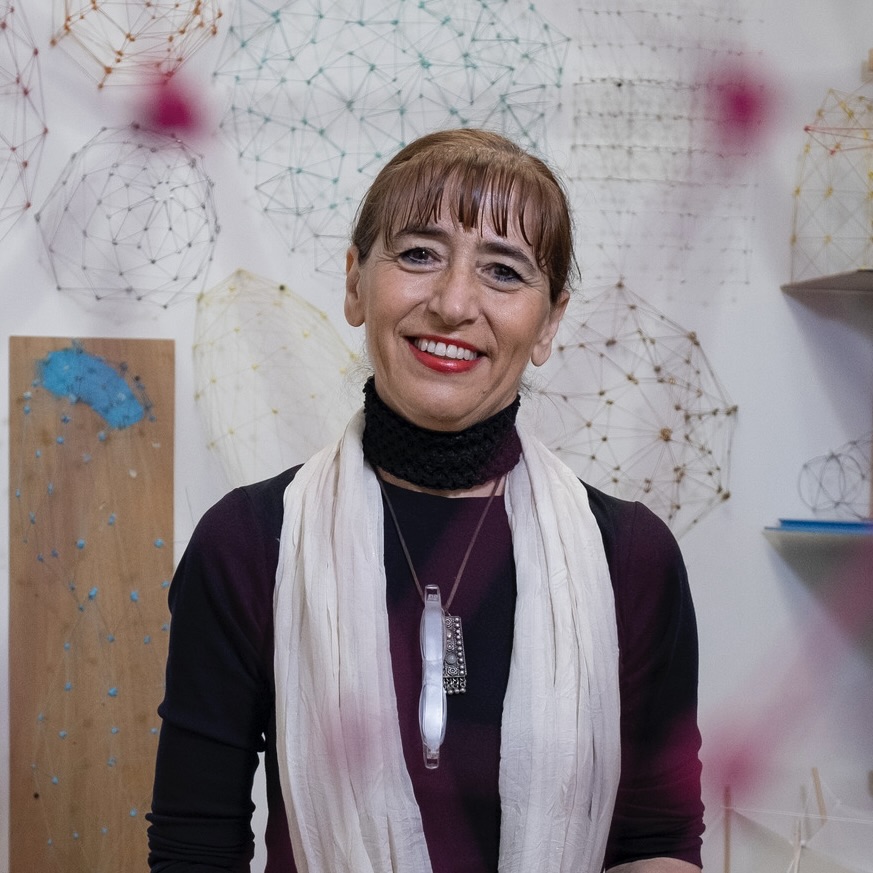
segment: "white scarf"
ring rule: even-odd
[[[383,551],[383,516],[379,483],[362,456],[363,411],[354,416],[340,442],[319,452],[300,469],[286,491],[274,606],[277,745],[281,781],[296,866],[303,873],[431,873],[431,866],[419,812],[403,756],[390,654]],[[523,457],[507,477],[505,501],[511,528],[518,589],[511,665],[502,718],[499,787],[501,803],[500,873],[596,873],[601,870],[620,768],[618,654],[613,596],[601,535],[579,479],[536,439],[519,429]]]

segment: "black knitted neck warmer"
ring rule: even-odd
[[[462,431],[444,432],[421,428],[396,414],[377,395],[374,377],[370,377],[364,385],[365,426],[363,436],[363,453],[369,463],[399,478],[419,486],[439,490],[461,490],[482,484],[508,472],[516,465],[521,453],[521,443],[515,428],[515,421],[520,403],[520,398],[493,416]]]

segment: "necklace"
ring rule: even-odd
[[[467,664],[464,647],[461,617],[450,615],[449,610],[456,593],[467,563],[491,505],[505,477],[504,474],[496,479],[472,535],[458,570],[448,597],[441,605],[444,637],[443,654],[443,689],[446,694],[465,693],[467,682]],[[381,490],[393,521],[396,532],[412,577],[421,598],[426,607],[432,598],[426,595],[416,572],[393,506],[381,475],[374,466]],[[428,585],[428,590],[437,587]]]

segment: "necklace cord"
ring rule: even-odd
[[[483,510],[467,547],[449,595],[443,606],[446,612],[448,612],[464,572],[466,565],[490,507],[506,474],[504,474],[495,480]],[[374,471],[394,524],[405,557],[420,597],[424,600],[424,591],[416,572],[405,540],[403,536],[395,510],[387,492],[384,481],[378,469],[374,467]]]
[[[378,469],[374,468],[375,473],[381,489],[383,496],[388,507],[404,554],[418,592],[424,602],[424,592],[414,568],[408,548],[400,530],[399,523],[393,505],[388,496],[384,481]]]

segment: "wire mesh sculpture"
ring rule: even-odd
[[[724,191],[724,176],[701,178],[695,159],[714,155],[697,135],[711,121],[705,101],[718,88],[701,85],[700,58],[731,51],[739,18],[726,0],[710,0],[703,12],[689,0],[643,12],[624,2],[617,7],[588,1],[574,10],[586,27],[581,60],[568,52],[570,41],[531,5],[465,0],[449,10],[433,1],[383,0],[377,7],[307,0],[270,4],[254,1],[238,5],[215,71],[216,82],[227,87],[231,101],[221,126],[254,179],[254,192],[267,218],[279,228],[292,253],[311,258],[316,271],[340,272],[349,222],[361,192],[388,154],[425,130],[440,126],[483,125],[505,131],[527,147],[541,152],[567,118],[561,103],[568,62],[584,70],[573,86],[570,172],[572,197],[582,206],[581,224],[604,228],[606,236],[583,235],[583,259],[595,251],[602,272],[622,276],[618,261],[648,257],[652,249],[671,250],[672,262],[646,274],[647,290],[682,270],[698,275],[694,246],[718,239],[723,253],[737,254],[726,226],[736,230],[739,200],[732,203],[720,232],[688,242],[701,214],[679,202],[672,228],[663,188],[711,192],[695,203],[709,208]],[[118,167],[138,165],[126,152],[99,170],[68,169],[39,217],[56,282],[61,289],[131,301],[147,297],[167,306],[196,284],[211,255],[195,263],[194,253],[211,251],[218,222],[201,221],[214,230],[203,238],[188,220],[203,216],[210,193],[179,205],[184,221],[159,209],[178,189],[158,178],[137,206],[123,199],[129,187]],[[618,478],[624,490],[631,479],[671,524],[681,526],[699,500],[724,499],[726,469],[719,449],[708,450],[707,428],[728,443],[732,414],[727,397],[713,403],[721,418],[694,406],[691,387],[679,407],[689,409],[685,421],[660,421],[648,461],[656,466],[675,453],[669,475],[625,459]],[[276,388],[250,388],[230,366],[210,400],[213,383],[207,379],[198,386],[214,447],[240,440],[247,424],[258,421],[264,443],[275,444],[275,405],[263,400]],[[199,339],[195,354],[205,375],[231,363],[232,331],[259,318],[239,303],[259,280],[275,295],[277,284],[238,273],[230,281],[238,292],[217,325],[218,338]],[[243,469],[251,443],[227,464],[231,481],[256,478],[306,457],[326,440],[313,435],[280,460],[274,454],[254,471]],[[663,36],[661,52],[646,54],[632,38],[654,27]],[[109,196],[77,181],[106,174]],[[260,407],[238,413],[233,404],[240,398],[262,398]],[[267,364],[253,355],[240,372],[264,372]],[[655,382],[655,397],[642,404],[660,407],[667,382]],[[717,289],[719,265],[713,265],[700,284]],[[585,218],[589,189],[599,193],[591,223]],[[625,142],[626,151],[599,149],[600,138]],[[198,319],[207,316],[213,291],[201,296]],[[588,410],[560,413],[568,421],[590,418]],[[166,258],[154,256],[159,238],[171,250]],[[641,412],[636,426],[638,436],[652,425]],[[645,214],[634,211],[640,200],[656,205]],[[594,68],[612,58],[612,63],[598,79]],[[348,362],[348,348],[327,359]],[[573,357],[571,343],[554,358]],[[277,359],[296,353],[290,347],[277,350]],[[611,446],[626,443],[625,436],[610,436]],[[696,375],[705,380],[712,370],[704,366]],[[611,479],[598,473],[591,484]],[[680,118],[668,113],[681,104]],[[164,216],[157,228],[151,215]],[[608,419],[619,420],[612,405]],[[689,103],[691,85],[699,86]]]
[[[583,480],[614,495],[643,502],[670,525],[677,537],[686,532],[709,510],[730,497],[727,486],[731,442],[737,411],[709,364],[695,334],[677,325],[620,283],[583,302],[584,316],[578,318],[572,311],[564,321],[553,355],[535,386],[539,424],[548,444]]]
[[[742,4],[728,0],[659,0],[643,5],[633,0],[577,0],[580,51],[575,54],[568,104],[572,126],[566,169],[576,206],[577,222],[586,232],[579,237],[579,257],[589,281],[595,285],[611,283],[620,276],[650,297],[657,293],[673,295],[680,291],[684,300],[705,292],[707,296],[748,284],[752,182],[747,171],[749,156],[755,153],[766,112],[766,87],[743,49],[745,42]]]
[[[59,0],[54,0],[55,24],[52,45],[59,45],[80,63],[97,81],[99,89],[112,82],[120,84],[138,83],[144,75],[171,75],[205,42],[216,35],[221,14],[216,0]]]
[[[873,267],[873,127],[873,101],[861,92],[849,94],[830,89],[814,120],[805,129],[808,136],[799,161],[798,180],[794,192],[794,207],[791,237],[791,280],[797,281]]]
[[[581,236],[586,275],[593,261],[611,280],[625,266],[638,267],[647,288],[705,270],[700,286],[716,291],[748,252],[744,203],[749,187],[735,180],[729,160],[750,148],[750,132],[759,121],[758,104],[745,115],[724,109],[758,93],[757,84],[726,72],[717,62],[737,55],[742,19],[732,1],[661,3],[645,13],[630,4],[580,3],[575,12],[586,28],[579,57],[567,52],[567,40],[530,6],[467,0],[448,11],[426,0],[413,5],[391,0],[366,9],[350,2],[328,5],[316,0],[299,0],[273,8],[256,2],[238,6],[214,76],[231,89],[230,106],[221,126],[254,178],[257,200],[293,253],[313,258],[315,271],[339,272],[353,207],[373,172],[398,147],[427,128],[479,123],[505,131],[533,150],[543,150],[555,124],[566,122],[567,106],[560,106],[565,81],[573,81],[570,188],[582,225],[596,230]],[[719,388],[707,385],[715,397],[709,410],[700,410],[689,387],[682,403],[689,408],[685,421],[659,422],[646,462],[657,465],[676,453],[668,473],[627,460],[619,478],[625,492],[633,479],[657,512],[679,527],[727,496],[726,461],[735,410]],[[654,28],[661,36],[658,53],[644,48],[643,36]],[[657,275],[651,269],[653,248],[670,254]],[[600,136],[616,145],[612,152],[587,148]],[[633,160],[622,175],[610,161],[629,154]],[[645,443],[649,422],[628,424]],[[591,188],[614,201],[592,203]],[[660,408],[665,382],[656,398],[640,402]],[[706,365],[695,376],[705,382],[712,370]],[[665,183],[657,162],[670,162]],[[565,413],[568,421],[577,421],[588,413]]]
[[[0,0],[0,116],[4,121],[0,136],[0,240],[4,237],[15,223],[32,206],[32,184],[38,170],[48,129],[46,125],[39,65],[39,52],[22,9],[8,0]]]
[[[217,452],[231,486],[261,480],[309,457],[339,435],[360,399],[344,392],[344,379],[357,358],[334,328],[326,314],[299,297],[286,286],[242,270],[238,270],[227,279],[202,294],[198,300],[194,341],[195,397],[207,429],[209,448]]]
[[[147,301],[165,307],[201,290],[212,257],[219,228],[213,201],[213,185],[201,167],[199,157],[176,138],[131,127],[105,128],[73,155],[37,215],[49,265],[58,290],[93,300]]]
[[[848,442],[837,449],[807,461],[802,467],[798,481],[799,492],[805,504],[817,515],[837,519],[869,519],[873,513],[873,479],[870,474],[873,461],[873,431],[863,437]]]
[[[751,870],[784,871],[788,873],[870,873],[873,869],[869,848],[873,834],[873,816],[867,807],[847,804],[817,778],[817,768],[813,768],[814,779],[801,786],[796,803],[782,801],[773,808],[754,806],[734,806],[730,790],[726,789],[723,809],[713,814],[708,830],[709,837],[704,846],[703,861],[707,869],[721,868],[727,873]],[[787,721],[782,714],[784,707],[777,722]]]
[[[544,143],[551,114],[555,111],[569,39],[552,28],[532,4],[463,0],[450,6],[435,0],[384,0],[368,5],[350,0],[293,0],[273,9],[259,2],[239,3],[214,76],[231,87],[231,103],[221,125],[247,169],[253,171],[257,202],[278,229],[292,252],[314,250],[315,269],[336,273],[353,210],[367,183],[388,156],[420,134],[440,127],[484,125],[512,135],[525,146],[536,147]]]

